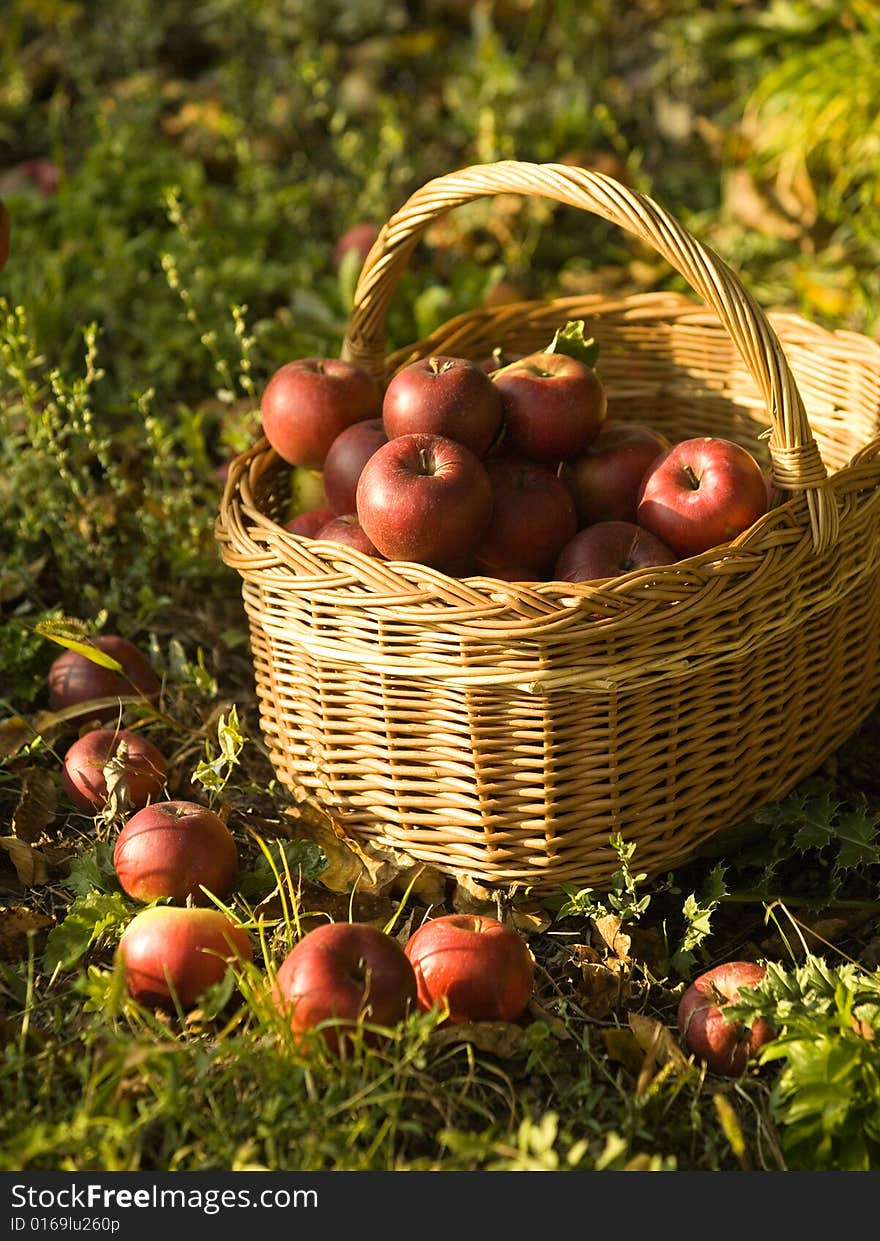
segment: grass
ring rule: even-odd
[[[412,926],[430,910],[425,892],[333,885],[303,813],[279,785],[261,742],[239,585],[216,555],[217,465],[252,442],[264,379],[288,357],[339,350],[355,273],[331,268],[332,242],[358,219],[384,220],[424,180],[467,163],[506,158],[583,161],[654,195],[737,268],[763,305],[784,305],[824,324],[874,334],[880,324],[876,214],[877,159],[856,99],[838,116],[833,149],[802,123],[857,86],[826,45],[873,65],[878,25],[869,5],[743,4],[427,4],[418,21],[402,3],[278,7],[230,0],[112,5],[99,28],[66,0],[17,1],[0,43],[0,194],[12,213],[12,259],[0,278],[0,871],[1,1166],[8,1170],[438,1170],[809,1170],[880,1167],[876,1122],[880,881],[878,715],[788,797],[711,843],[695,861],[647,884],[621,841],[619,874],[608,892],[574,891],[516,910],[537,962],[535,1002],[519,1024],[455,1034],[430,1014],[415,1015],[377,1048],[356,1043],[342,1062],[297,1050],[267,1000],[271,974],[299,934],[320,916]],[[144,647],[165,682],[160,712],[135,703],[127,716],[168,755],[175,792],[224,808],[244,858],[234,909],[252,930],[256,962],[181,1018],[135,1006],[114,969],[114,944],[136,909],[116,887],[107,855],[117,824],[76,814],[59,787],[59,762],[77,727],[46,717],[45,673],[59,649],[44,633],[65,619],[87,633],[119,631]],[[473,205],[438,225],[413,257],[389,317],[389,347],[420,337],[504,283],[531,297],[585,289],[679,288],[677,278],[597,221],[531,202]],[[759,1001],[785,1028],[774,1052],[736,1082],[711,1076],[683,1057],[674,1022],[679,994],[698,969],[737,955],[778,965]],[[51,195],[12,170],[34,155],[55,160],[61,179]]]

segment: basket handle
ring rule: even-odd
[[[402,273],[421,235],[432,221],[453,208],[480,197],[514,193],[538,196],[595,213],[654,247],[715,312],[737,348],[766,405],[772,423],[768,445],[774,481],[779,490],[805,495],[815,551],[831,547],[838,537],[838,510],[826,486],[827,472],[811,430],[800,394],[778,339],[761,308],[719,256],[699,242],[652,199],[626,187],[606,175],[566,165],[503,161],[492,164],[474,165],[427,182],[386,222],[365,260],[355,292],[354,303],[342,349],[342,356],[363,366],[380,382],[385,382],[385,323],[389,303]]]

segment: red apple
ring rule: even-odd
[[[493,373],[492,381],[502,396],[506,442],[512,452],[535,461],[554,463],[579,455],[596,436],[605,417],[607,404],[604,387],[593,368],[566,354],[535,352]]]
[[[128,807],[139,809],[163,796],[167,772],[166,761],[160,750],[147,738],[137,733],[122,729],[94,729],[80,736],[66,751],[62,769],[62,782],[69,797],[80,809],[93,813],[106,805],[108,790],[104,769],[113,760],[123,774]]]
[[[382,419],[389,439],[407,434],[430,434],[452,439],[468,448],[478,457],[483,457],[496,439],[502,424],[502,404],[500,394],[484,370],[471,361],[458,357],[433,355],[415,362],[398,371],[388,384],[382,404]]]
[[[140,911],[126,927],[118,946],[127,988],[132,997],[141,1004],[175,1011],[176,1001],[184,1011],[192,1009],[208,987],[222,982],[231,963],[252,962],[253,956],[248,933],[219,910],[156,906]]]
[[[723,1006],[738,999],[741,988],[757,985],[766,974],[763,967],[749,961],[732,961],[716,966],[697,977],[681,996],[677,1014],[678,1027],[690,1051],[714,1072],[725,1076],[739,1076],[761,1046],[776,1037],[776,1032],[767,1021],[759,1017],[751,1028],[745,1027],[741,1021],[728,1021],[723,1014]]]
[[[616,577],[638,568],[673,564],[678,558],[674,552],[648,531],[631,522],[600,522],[578,531],[558,555],[552,579],[560,581],[592,581]]]
[[[149,804],[129,818],[120,831],[114,848],[113,863],[120,885],[131,898],[145,903],[164,897],[181,904],[189,899],[197,905],[208,905],[210,901],[202,886],[221,900],[231,892],[238,876],[238,852],[233,836],[224,822],[216,813],[198,803],[181,800],[171,800]]]
[[[374,243],[380,230],[378,225],[370,221],[361,221],[348,229],[337,239],[332,252],[332,265],[334,270],[338,271],[347,254],[353,252],[358,255],[361,267]]]
[[[271,376],[263,393],[260,409],[264,434],[279,456],[289,464],[321,469],[329,447],[340,432],[354,423],[378,416],[381,408],[381,394],[377,384],[364,369],[355,364],[341,359],[311,357],[287,362]]]
[[[511,927],[492,917],[466,914],[451,914],[424,922],[410,937],[405,952],[415,971],[419,1006],[426,1010],[444,1003],[448,1005],[448,1020],[453,1023],[493,1020],[514,1021],[524,1012],[532,993],[534,978],[534,960],[523,938]]]
[[[353,513],[356,509],[356,492],[358,480],[366,462],[379,447],[386,443],[388,439],[382,418],[375,418],[356,423],[342,431],[333,441],[325,459],[323,473],[323,485],[328,503],[336,514]]]
[[[489,524],[474,552],[478,561],[489,569],[516,564],[529,567],[539,575],[552,568],[559,553],[577,531],[576,513],[570,493],[550,467],[513,458],[500,458],[484,462],[492,488],[493,510]]]
[[[661,433],[645,425],[607,419],[592,442],[576,457],[564,463],[559,475],[572,493],[580,527],[603,521],[636,521],[636,510],[640,486],[645,473],[660,454],[671,446],[669,440]]]
[[[334,510],[328,507],[309,509],[301,513],[284,523],[284,528],[291,532],[309,537],[315,537],[316,532],[336,516]]]
[[[641,485],[637,509],[637,522],[653,533],[682,557],[693,555],[729,541],[744,531],[768,510],[767,482],[756,459],[742,446],[721,437],[700,437],[679,442],[664,452],[647,471]]]
[[[416,983],[413,969],[399,943],[388,934],[367,924],[338,922],[321,925],[308,932],[297,944],[279,967],[271,993],[275,1006],[289,1021],[297,1040],[320,1027],[320,1035],[331,1049],[339,1051],[343,1039],[340,1031],[360,1022],[391,1028],[404,1018],[416,1001]],[[343,1024],[321,1026],[334,1019]],[[364,1041],[374,1041],[369,1031]]]
[[[48,692],[50,709],[57,710],[88,703],[94,699],[135,695],[139,693],[152,700],[158,696],[160,682],[147,656],[129,640],[117,635],[100,635],[88,640],[96,648],[116,661],[124,669],[121,673],[96,663],[77,651],[69,649],[55,659],[48,672]],[[92,718],[107,721],[119,714],[119,708],[112,706],[87,712]]]
[[[11,224],[8,210],[0,198],[0,273],[8,262],[11,231]]]
[[[478,457],[465,446],[442,436],[415,434],[398,436],[379,448],[365,464],[357,486],[357,512],[364,532],[387,559],[419,562],[439,567],[465,557],[473,551],[489,523],[492,511],[492,489],[486,470]]]
[[[314,538],[331,541],[354,548],[366,555],[381,558],[381,554],[373,544],[364,531],[356,513],[349,513],[333,517],[315,533]]]

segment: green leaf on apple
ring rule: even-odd
[[[562,328],[557,330],[551,342],[543,352],[563,354],[574,358],[590,368],[595,367],[599,351],[599,344],[593,337],[584,338],[585,320],[568,321]]]

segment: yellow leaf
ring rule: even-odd
[[[39,886],[48,882],[48,867],[45,857],[29,844],[13,836],[0,839],[0,848],[4,849],[9,856],[20,882],[27,887]]]

